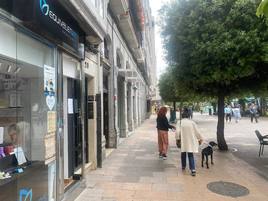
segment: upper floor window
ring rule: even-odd
[[[116,59],[117,63],[117,67],[120,68],[121,68],[121,60],[119,55],[118,53]]]
[[[107,41],[107,39],[104,39],[104,54],[105,58],[109,60],[109,47]]]

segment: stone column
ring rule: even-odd
[[[146,85],[142,84],[142,89],[141,102],[142,108],[141,113],[142,115],[141,122],[144,122],[146,115],[146,93],[145,86]]]
[[[136,106],[135,108],[136,116],[136,125],[134,126],[138,127],[139,125],[139,87],[138,82],[136,86],[137,88],[135,93],[136,97],[135,95],[136,99],[135,97]]]
[[[142,91],[141,86],[141,85],[142,84],[138,83],[138,97],[137,95],[138,99],[137,97],[138,101],[137,99],[138,103],[138,126],[142,125],[141,124],[141,94],[142,96],[141,89]]]
[[[118,86],[118,104],[117,102],[119,108],[120,114],[118,114],[118,117],[120,121],[120,125],[118,125],[120,132],[120,136],[121,138],[125,138],[127,135],[127,98],[126,94],[127,92],[126,88],[127,84],[126,82],[122,80],[122,83],[120,80],[120,86]]]
[[[123,127],[124,131],[123,132],[126,138],[128,135],[128,117],[127,119],[128,115],[128,95],[127,97],[128,93],[128,84],[126,80],[124,80],[124,98],[123,105],[124,109],[123,107],[124,110],[123,117],[124,115],[123,124],[124,122]]]
[[[137,98],[138,100],[137,95],[137,88],[136,84],[135,84],[132,89],[133,89],[133,113],[134,125],[135,129],[138,125],[138,103]]]
[[[127,117],[128,123],[128,129],[130,132],[134,130],[134,126],[133,111],[134,104],[133,103],[133,94],[132,83],[128,83],[127,88],[128,93],[127,94],[127,103],[128,119]]]
[[[115,69],[116,73],[115,71],[114,84],[114,108],[115,112],[114,115],[113,119],[114,117],[115,126],[116,142],[117,146],[119,144],[120,132],[119,126],[118,123],[118,118],[120,118],[119,114],[118,113],[118,106],[119,108],[118,102],[120,97],[119,96],[118,79],[118,73],[117,68]]]
[[[115,129],[115,115],[116,117],[115,102],[116,97],[115,88],[115,81],[114,77],[115,72],[114,68],[111,68],[109,78],[109,115],[109,142],[108,146],[111,148],[116,148],[117,146],[117,133]]]

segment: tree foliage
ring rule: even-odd
[[[262,79],[267,78],[266,62],[268,34],[265,21],[257,18],[254,11],[257,6],[252,0],[216,0],[212,1],[196,0],[182,0],[178,3],[174,3],[169,7],[165,7],[164,12],[164,20],[162,35],[164,39],[165,48],[167,51],[166,58],[173,66],[176,65],[176,73],[178,80],[184,80],[185,84],[195,91],[204,93],[208,95],[217,95],[219,92],[227,94],[240,92],[243,88],[247,89],[251,87],[261,86],[264,82],[258,82]]]
[[[176,78],[175,73],[174,75],[175,70],[173,67],[169,67],[166,72],[161,75],[160,77],[158,86],[159,86],[160,95],[164,101],[169,102],[180,102],[191,101],[200,100],[202,96],[198,97],[195,95],[197,94],[194,94],[185,87],[183,82],[180,82],[180,80],[176,80]]]
[[[221,138],[223,144],[221,149],[227,149],[224,138],[224,98],[230,96],[252,91],[262,90],[266,90],[268,74],[267,61],[268,33],[265,19],[261,18],[257,18],[255,12],[259,3],[251,0],[179,0],[171,3],[162,8],[162,21],[161,19],[163,41],[166,52],[166,59],[174,68],[174,80],[175,80],[194,93],[212,97],[218,97],[218,103],[219,113],[217,136]]]
[[[176,85],[175,85],[171,71],[169,70],[161,75],[158,86],[159,86],[160,95],[165,102],[169,102],[178,101],[179,97],[176,94]]]
[[[263,16],[268,17],[268,0],[262,0],[257,9],[256,15],[259,17]]]

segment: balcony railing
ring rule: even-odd
[[[128,0],[129,2],[129,8],[131,20],[135,31],[135,33],[139,43],[139,46],[142,46],[143,38],[142,32],[144,28],[144,15],[142,5],[140,0]]]

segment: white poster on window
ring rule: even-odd
[[[74,112],[73,103],[73,99],[69,98],[68,99],[68,114],[73,114]]]
[[[44,92],[45,96],[55,96],[55,87],[56,86],[55,79],[55,68],[47,65],[44,65]]]
[[[0,144],[3,144],[4,134],[4,128],[2,127],[0,127]]]
[[[44,93],[46,97],[46,103],[50,111],[51,110],[54,108],[56,102],[55,97],[55,85],[56,87],[55,78],[55,68],[47,65],[44,65]]]

